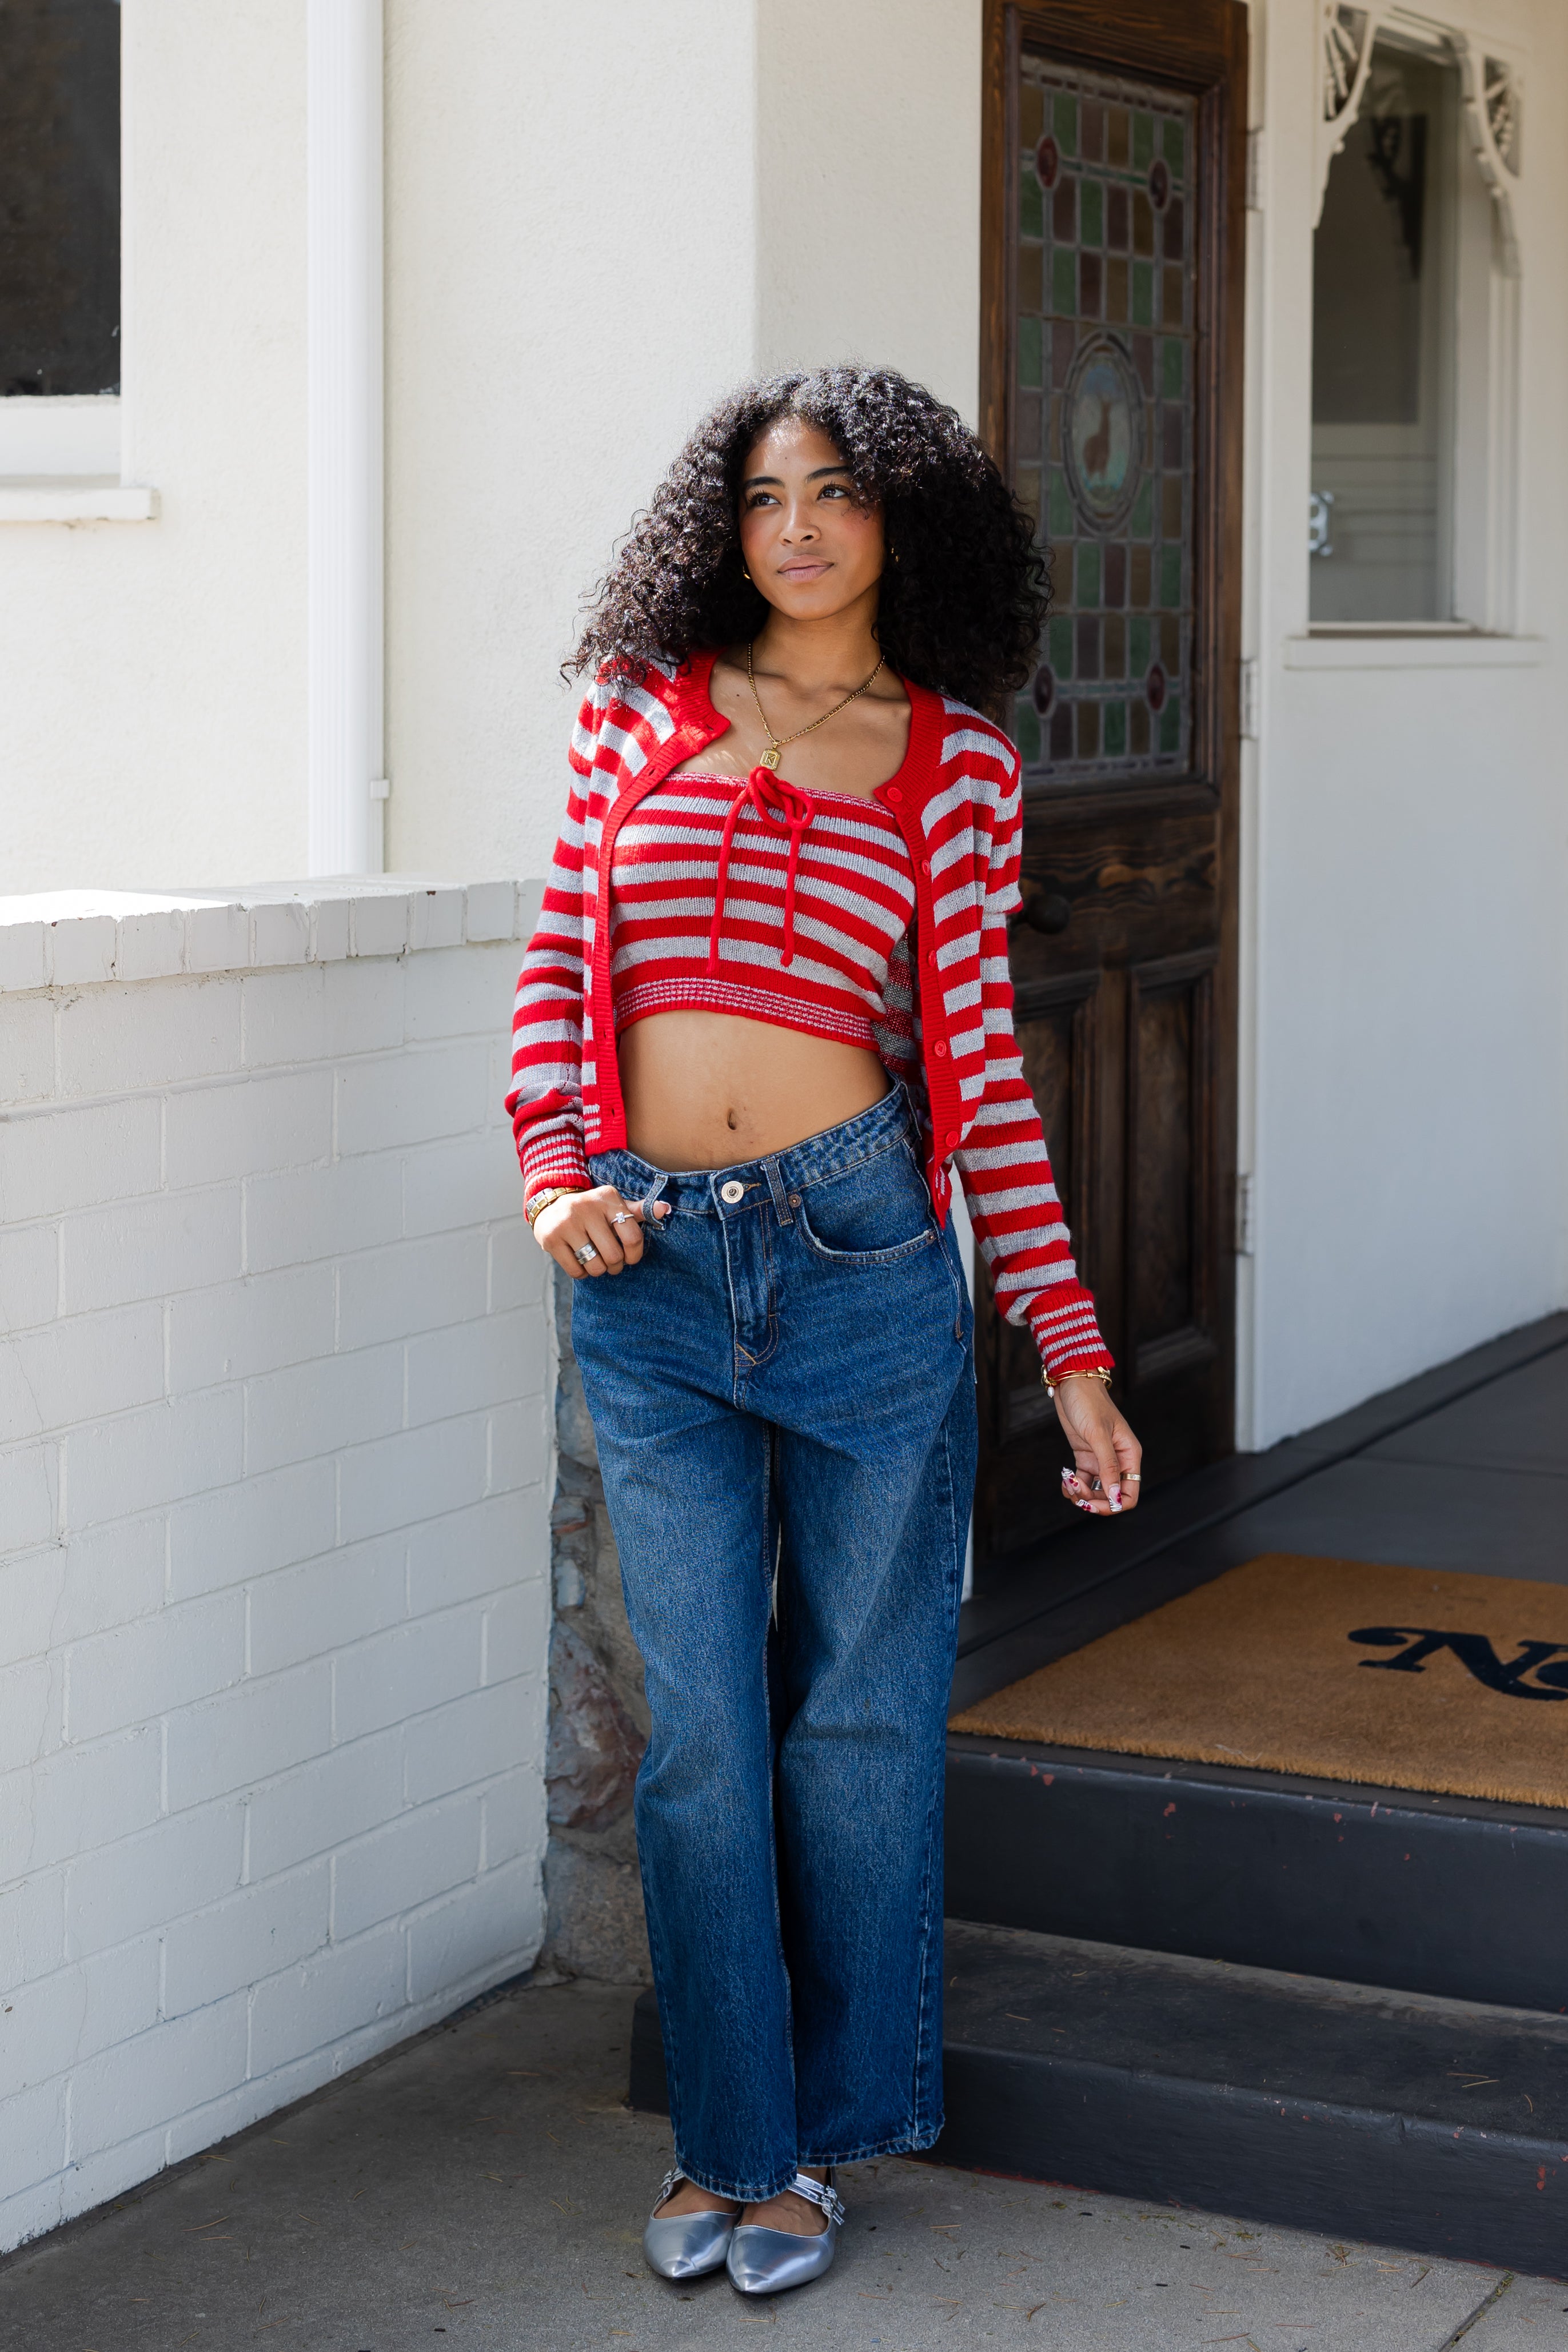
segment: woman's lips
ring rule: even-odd
[[[808,561],[779,567],[778,577],[797,582],[810,580],[821,575],[831,566],[825,561]]]

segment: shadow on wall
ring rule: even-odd
[[[598,1469],[596,1443],[570,1342],[570,1282],[557,1270],[553,1274],[559,1365],[557,1409],[558,1480],[551,1517],[555,1612],[550,1652],[551,1708],[546,1768],[549,1831],[546,1864],[548,1926],[539,1970],[622,1983],[648,1983],[651,1974],[632,1811],[632,1786],[649,1727],[641,1664],[622,1600],[619,1563]]]

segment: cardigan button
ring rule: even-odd
[[[901,803],[904,796],[901,789],[895,785],[891,785],[885,788],[884,797],[888,802],[895,804]]]
[[[924,876],[930,877],[932,870],[932,866],[929,858],[923,858],[921,862],[921,869]]]
[[[928,967],[935,968],[937,963],[937,955],[936,950],[927,950],[925,957],[925,961]]]
[[[945,1142],[947,1148],[952,1149],[956,1147],[960,1140],[959,1131],[955,1130],[946,1132],[945,1139]]]
[[[939,1059],[946,1059],[949,1050],[946,1042],[942,1040],[938,1040],[934,1044],[933,1052],[936,1057]]]

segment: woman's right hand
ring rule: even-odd
[[[599,1186],[550,1202],[535,1219],[532,1231],[541,1246],[572,1279],[619,1273],[627,1265],[638,1264],[644,1251],[643,1214],[640,1205],[627,1202],[613,1186]],[[660,1219],[671,1213],[668,1203],[658,1203],[653,1215]],[[584,1261],[577,1253],[591,1247],[594,1254]]]

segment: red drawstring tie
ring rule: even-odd
[[[722,833],[717,868],[715,905],[706,971],[709,978],[716,975],[733,835],[742,807],[749,803],[759,818],[786,824],[789,830],[781,962],[786,968],[792,961],[796,878],[801,841],[812,819],[813,806],[810,796],[761,765],[753,768],[730,805]]]

